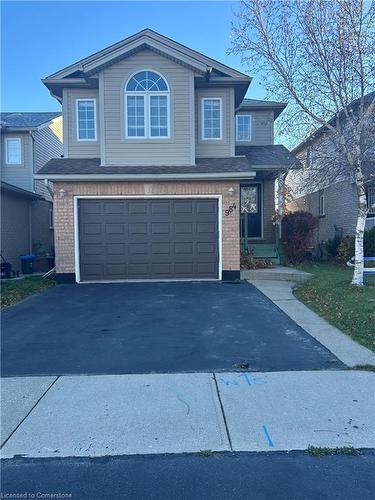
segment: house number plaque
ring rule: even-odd
[[[235,203],[234,203],[228,207],[229,208],[224,211],[226,212],[224,212],[226,217],[227,217],[233,213],[236,208],[237,208]]]

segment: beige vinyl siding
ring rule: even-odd
[[[20,133],[3,133],[1,136],[1,180],[5,182],[30,191],[34,190],[33,173],[33,159],[31,138],[29,133]],[[15,165],[6,163],[6,138],[21,138],[21,159],[22,163]]]
[[[66,88],[63,93],[63,109],[64,131],[64,155],[73,158],[100,158],[100,127],[98,89],[76,89]],[[96,111],[97,141],[77,141],[76,99],[87,99],[96,98]]]
[[[63,153],[63,121],[62,116],[56,118],[48,125],[33,133],[34,141],[34,158],[35,172],[37,172],[52,158],[59,158]],[[42,180],[35,180],[35,191],[50,200],[50,195],[48,190]]]
[[[150,50],[143,50],[103,70],[99,84],[104,86],[100,90],[100,94],[105,99],[102,106],[104,117],[102,121],[104,129],[102,135],[105,141],[102,158],[102,163],[106,165],[188,165],[194,163],[192,152],[194,148],[194,132],[190,114],[194,112],[193,75],[191,70]],[[157,71],[165,77],[170,88],[170,139],[131,139],[125,138],[125,108],[124,87],[129,77],[136,72],[147,69]]]
[[[230,88],[224,88],[208,89],[196,89],[195,106],[196,138],[196,157],[221,157],[234,156],[234,126],[233,122],[234,112],[234,90]],[[221,140],[202,140],[202,98],[222,98],[222,136]]]
[[[251,111],[241,111],[236,113],[236,115],[250,115],[252,123],[251,136],[251,142],[241,141],[236,141],[236,145],[270,145],[274,143],[274,115],[273,111],[261,110],[253,110]]]

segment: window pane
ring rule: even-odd
[[[221,137],[221,101],[218,99],[205,99],[203,102],[203,128],[204,132],[203,137],[207,139],[208,138],[212,138],[216,139]]]
[[[154,72],[150,71],[141,71],[132,77],[129,81],[126,87],[126,91],[129,92],[129,91],[148,92],[148,91],[152,92],[168,91],[168,87],[166,82],[161,76]]]
[[[127,96],[127,135],[130,137],[145,137],[144,109],[144,96]]]
[[[242,186],[241,189],[241,213],[257,213],[258,211],[257,186]]]
[[[250,141],[251,139],[251,127],[250,122],[251,124],[250,117],[248,116],[237,116],[237,140],[244,141]]]
[[[150,135],[153,137],[167,137],[168,135],[167,118],[168,112],[167,105],[168,107],[167,96],[160,95],[154,96],[151,95],[150,100]]]
[[[78,101],[78,138],[81,140],[95,140],[96,138],[95,108],[94,100],[86,100],[82,101]]]
[[[21,140],[17,138],[18,139],[8,139],[6,142],[6,160],[8,164],[20,164],[22,163],[21,158]]]

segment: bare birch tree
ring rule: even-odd
[[[349,178],[355,182],[358,198],[357,221],[355,239],[355,261],[352,285],[363,285],[363,238],[367,212],[367,207],[364,177],[364,169],[370,150],[374,148],[374,134],[375,93],[371,93],[375,88],[375,1],[353,0],[243,0],[233,23],[231,52],[241,55],[243,63],[247,64],[250,71],[261,74],[264,87],[272,97],[289,102],[288,110],[284,117],[284,132],[301,142],[312,131],[320,129],[322,139],[319,143],[325,145],[315,152],[315,161],[310,164],[306,182],[328,182],[332,179]]]

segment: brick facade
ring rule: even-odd
[[[325,216],[319,217],[319,225],[314,234],[314,243],[316,247],[322,242],[334,237],[335,233],[335,226],[341,231],[343,235],[353,235],[355,232],[357,217],[357,197],[355,184],[344,181],[332,185],[320,191],[316,191],[296,199],[289,203],[287,209],[293,212],[299,210],[309,212],[316,216],[319,216],[319,192],[324,193]]]
[[[104,196],[137,196],[180,195],[222,195],[222,268],[226,271],[238,271],[240,267],[239,207],[239,183],[235,181],[213,181],[185,182],[181,181],[177,182],[72,182],[66,183],[58,182],[54,183],[54,218],[56,262],[57,273],[75,273],[74,242],[74,196],[93,196],[97,195]],[[234,202],[237,208],[226,217],[225,212]],[[228,193],[229,188],[235,188],[234,196]]]

